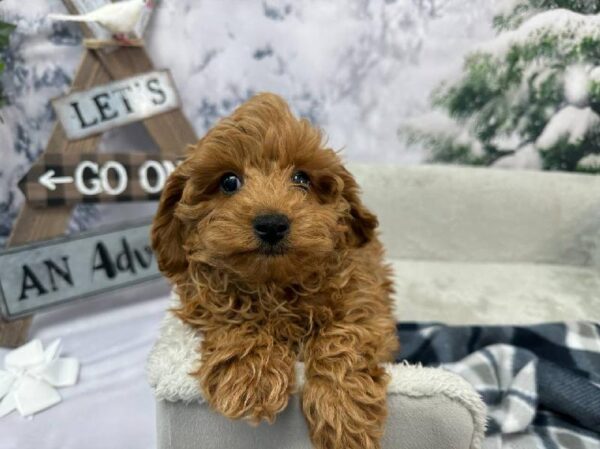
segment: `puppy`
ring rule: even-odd
[[[301,401],[314,447],[321,449],[379,449],[386,416],[386,375],[380,364],[391,360],[398,346],[392,314],[390,273],[382,258],[382,247],[376,235],[377,219],[360,201],[358,185],[333,150],[324,147],[321,133],[306,121],[295,118],[284,101],[274,94],[258,94],[239,107],[231,116],[220,121],[194,146],[189,148],[187,156],[168,179],[153,223],[152,240],[160,269],[173,282],[182,302],[176,312],[179,318],[203,334],[199,369],[191,375],[196,376],[210,406],[229,418],[271,422],[285,408],[294,385],[294,361],[305,362],[305,381]]]

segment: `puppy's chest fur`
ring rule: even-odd
[[[182,308],[179,315],[182,319],[204,333],[212,335],[226,331],[232,327],[243,327],[250,331],[266,331],[279,341],[288,343],[291,347],[298,348],[313,333],[340,318],[343,310],[342,301],[344,289],[330,286],[312,289],[308,289],[293,285],[283,288],[272,285],[263,287],[251,292],[238,289],[233,286],[224,291],[215,291],[206,285],[197,285],[193,297],[182,298]]]
[[[183,321],[202,332],[207,338],[218,338],[233,330],[249,336],[265,332],[278,341],[287,345],[299,354],[306,340],[331,324],[343,321],[362,322],[377,317],[383,321],[393,323],[391,312],[391,287],[389,267],[382,263],[381,247],[378,242],[337,258],[337,263],[331,265],[322,273],[315,272],[309,277],[305,277],[302,283],[283,286],[275,282],[249,288],[235,283],[221,272],[196,270],[192,278],[187,278],[177,287],[181,298],[181,307],[176,312]],[[393,334],[393,324],[390,328]]]

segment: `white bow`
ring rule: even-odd
[[[60,358],[61,345],[59,339],[55,340],[44,350],[40,340],[36,339],[6,354],[4,361],[5,370],[0,370],[0,418],[10,413],[15,409],[23,416],[29,416],[48,408],[60,402],[61,397],[54,387],[64,387],[74,385],[77,381],[79,370],[79,362],[73,358]]]

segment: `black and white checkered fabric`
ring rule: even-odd
[[[143,164],[149,159],[163,159],[158,155],[153,156],[142,152],[118,153],[87,153],[83,156],[74,152],[70,153],[49,152],[42,155],[34,164],[29,171],[18,183],[19,187],[27,199],[28,203],[37,207],[46,207],[70,205],[81,203],[88,204],[112,202],[149,201],[159,200],[161,192],[149,193],[143,188],[139,180],[138,172]],[[54,172],[51,177],[73,177],[76,168],[83,160],[100,165],[110,161],[117,163],[123,168],[126,174],[127,182],[125,189],[117,195],[110,194],[105,191],[98,194],[85,194],[78,190],[74,182],[56,184],[53,190],[49,189],[40,183],[39,178],[50,171]],[[88,186],[98,182],[99,174],[97,170],[88,169],[82,172],[82,182]],[[117,186],[120,181],[115,170],[106,170],[106,180],[110,186]],[[155,170],[149,170],[148,175],[148,181],[152,186],[158,182]],[[170,160],[176,165],[178,160]]]
[[[570,322],[524,326],[448,326],[437,324],[402,323],[398,325],[398,333],[403,346],[398,359],[430,366],[441,366],[466,378],[482,396],[488,407],[488,429],[484,449],[600,449],[600,325],[589,322]]]

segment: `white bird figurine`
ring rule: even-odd
[[[50,14],[48,17],[53,20],[81,22],[95,22],[112,33],[117,40],[126,40],[126,38],[134,29],[140,18],[145,7],[152,8],[153,4],[152,0],[125,0],[113,3],[109,3],[85,14],[79,15],[57,14]]]

